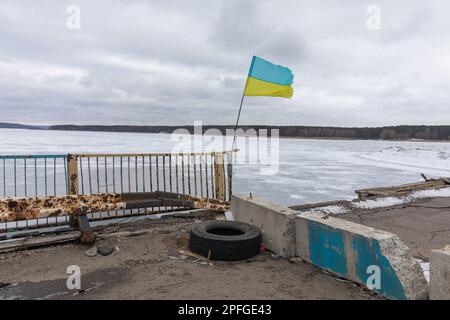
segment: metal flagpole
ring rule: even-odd
[[[236,140],[236,131],[239,123],[240,117],[241,112],[245,95],[245,93],[246,85],[245,85],[241,100],[240,105],[236,122],[234,129],[234,134],[232,147],[232,151],[234,151],[235,144]]]
[[[232,182],[231,184],[232,178],[232,166],[234,162],[234,154],[236,139],[236,131],[239,123],[240,117],[241,112],[245,95],[246,85],[247,87],[247,81],[246,83],[243,92],[241,100],[237,118],[236,123],[234,129],[234,134],[232,147],[231,152],[231,159],[227,159],[228,163],[227,165],[229,180],[229,201],[231,201],[232,189]]]
[[[234,153],[234,151],[236,139],[236,132],[239,122],[242,108],[245,95],[245,91],[248,83],[248,75],[246,81],[244,88],[241,100],[237,118],[236,123],[234,129],[234,134],[232,148],[232,156]],[[253,62],[255,58],[255,56],[253,56],[252,62],[250,66],[250,69],[252,68]],[[250,70],[249,72],[250,75]]]

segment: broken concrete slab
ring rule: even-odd
[[[430,299],[435,300],[450,300],[450,245],[448,245],[441,249],[431,251],[430,268]]]
[[[428,284],[422,272],[420,265],[411,255],[408,248],[396,235],[370,227],[328,216],[318,212],[299,213],[295,219],[296,239],[296,252],[299,257],[322,268],[352,281],[357,282],[365,286],[381,295],[391,299],[428,299]],[[378,285],[375,277],[377,272],[379,273]]]
[[[231,209],[235,221],[245,222],[253,225],[257,227],[261,230],[263,243],[265,247],[271,251],[276,253],[281,256],[289,258],[295,255],[295,232],[294,219],[297,212],[288,208],[274,204],[268,203],[257,198],[244,195],[233,195],[231,201]]]

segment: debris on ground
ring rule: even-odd
[[[91,257],[92,257],[96,256],[98,252],[96,247],[94,247],[96,246],[92,247],[84,252],[86,256]]]
[[[333,281],[333,277],[306,263],[300,262],[294,264],[284,259],[274,259],[269,251],[262,253],[248,261],[218,261],[213,264],[204,258],[198,259],[184,254],[189,252],[188,239],[190,230],[194,222],[192,218],[168,218],[163,221],[155,220],[132,222],[122,226],[121,232],[130,231],[155,230],[155,232],[146,232],[137,236],[111,235],[112,228],[99,227],[95,231],[99,239],[103,239],[102,235],[109,234],[108,241],[101,240],[94,246],[98,250],[104,241],[114,247],[120,242],[120,254],[105,258],[88,258],[82,246],[73,242],[60,244],[37,249],[1,254],[4,259],[0,259],[0,273],[2,285],[7,284],[0,291],[0,299],[243,299],[380,299],[370,295],[360,287],[337,281]],[[67,289],[67,266],[74,264],[76,261],[82,272],[81,290],[78,295]],[[236,290],[241,287],[245,282],[245,290]]]
[[[114,246],[108,243],[104,243],[106,244],[99,245],[97,248],[98,253],[103,256],[107,256],[111,254],[114,250]]]
[[[186,250],[179,250],[178,252],[180,255],[192,257],[197,259],[206,260],[207,260],[207,258],[199,254]]]

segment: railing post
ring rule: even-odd
[[[90,227],[88,219],[86,215],[78,215],[77,216],[71,215],[69,217],[69,225],[73,228],[77,230],[81,231],[81,242],[85,244],[91,244],[95,239],[94,233]],[[69,195],[78,195],[78,156],[73,154],[67,154],[67,165],[68,183],[68,187]]]
[[[67,178],[68,184],[68,194],[71,195],[78,195],[78,175],[77,156],[72,154],[68,154],[67,157],[67,170],[68,180]],[[69,217],[69,224],[72,228],[77,229],[78,229],[78,222],[75,216],[71,215]]]
[[[77,159],[77,155],[69,154],[67,156],[67,165],[68,183],[68,187],[69,195],[78,195],[78,170]]]
[[[230,201],[231,203],[232,189],[232,171],[233,167],[231,162],[230,161],[227,165],[227,169],[228,183],[228,201]]]
[[[214,169],[215,189],[216,199],[220,200],[225,201],[225,182],[224,161],[224,157],[223,153],[215,153],[214,160]]]
[[[77,156],[72,154],[68,154],[67,157],[67,172],[68,194],[70,195],[78,195],[78,175]],[[69,219],[69,224],[72,228],[77,229],[78,229],[78,223],[77,218],[70,214]]]

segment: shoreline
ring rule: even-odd
[[[280,139],[320,140],[327,140],[350,141],[372,141],[409,142],[434,142],[449,143],[450,140],[443,140],[421,139],[360,139],[354,138],[332,137],[313,137],[291,136],[279,136]],[[40,128],[1,128],[0,126],[0,130],[33,130],[42,131],[81,132],[88,132],[111,133],[124,133],[147,134],[166,134],[170,135],[173,132],[142,132],[136,131],[114,130],[72,130],[62,129]]]
[[[281,136],[280,134],[279,139],[290,139],[313,140],[326,140],[349,141],[378,141],[401,142],[432,142],[449,143],[450,140],[444,140],[422,139],[359,139],[355,138],[333,137],[314,137],[292,136]],[[10,127],[12,128],[3,127],[5,128],[0,127],[0,130],[4,129],[9,130],[30,130],[60,132],[81,132],[116,133],[151,134],[155,135],[162,134],[170,135],[173,132],[142,132],[138,131],[112,130],[91,130],[87,129],[83,130],[56,129],[48,128],[24,128],[16,127],[18,128]]]

